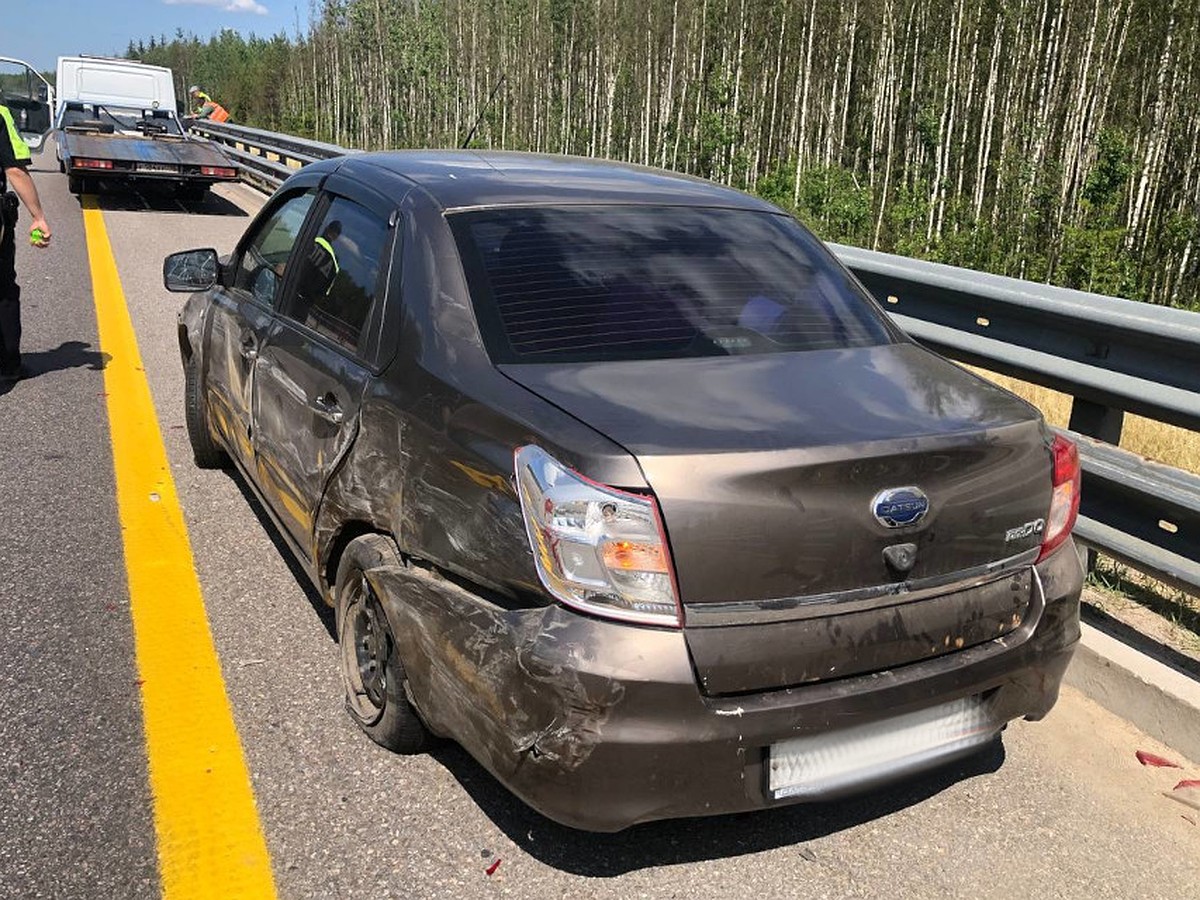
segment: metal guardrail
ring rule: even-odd
[[[1200,531],[1200,478],[1175,468],[1156,463],[1078,433],[1066,432],[1079,446],[1083,471],[1081,514],[1075,530],[1077,540],[1185,592],[1200,592],[1200,557],[1196,541]]]
[[[834,252],[912,337],[948,357],[1070,394],[1073,399],[1067,434],[1078,442],[1083,470],[1082,506],[1076,536],[1082,543],[1185,591],[1200,594],[1200,477],[1150,461],[1118,448],[1126,411],[1194,431],[1200,431],[1200,314],[1066,289],[845,246],[830,245]],[[217,142],[238,164],[245,180],[271,192],[302,165],[354,152],[338,146],[240,126],[200,121],[192,130]]]
[[[1069,428],[1116,444],[1119,439],[1124,410],[1192,430],[1200,430],[1200,314],[1035,283],[845,246],[830,246],[911,336],[950,356],[1075,396]]]
[[[191,126],[193,132],[220,145],[227,156],[237,163],[243,179],[268,192],[273,192],[289,176],[306,164],[355,152],[339,146],[232,124],[195,120]]]

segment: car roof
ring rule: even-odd
[[[444,210],[505,206],[566,204],[573,205],[601,205],[628,204],[709,206],[779,213],[778,208],[751,195],[701,179],[646,167],[589,158],[515,152],[462,150],[418,150],[355,154],[315,164],[310,168],[337,168],[339,172],[385,190],[392,180],[381,173],[401,176],[420,186]]]

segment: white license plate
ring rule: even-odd
[[[168,164],[146,163],[138,163],[137,168],[138,172],[158,173],[173,174],[178,172],[178,166]]]
[[[994,738],[1005,722],[996,720],[988,705],[975,696],[881,721],[817,735],[798,737],[772,745],[769,751],[769,790],[774,798],[825,796],[925,768],[944,758],[984,745]]]

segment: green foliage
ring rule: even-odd
[[[861,184],[853,172],[843,166],[815,167],[802,171],[797,205],[792,200],[796,196],[795,165],[793,160],[778,161],[768,173],[754,184],[754,192],[760,197],[792,212],[823,239],[844,243],[864,245],[870,243],[872,200],[869,188]]]
[[[925,226],[930,210],[930,188],[926,181],[918,180],[910,185],[902,185],[895,193],[884,214],[885,230],[883,234],[883,246],[898,254],[921,258],[925,253]]]
[[[1128,252],[1128,234],[1119,212],[1132,171],[1130,148],[1123,134],[1118,130],[1106,129],[1099,133],[1096,142],[1096,158],[1085,180],[1079,203],[1077,223],[1065,225],[1055,280],[1064,286],[1109,295],[1136,298],[1140,293],[1135,266]]]
[[[194,35],[186,35],[180,30],[172,40],[151,38],[148,44],[130,42],[126,56],[173,69],[177,96],[186,109],[190,101],[186,91],[195,83],[229,110],[233,120],[266,128],[279,127],[285,120],[281,91],[281,73],[288,71],[294,47],[286,36],[278,35],[272,38],[244,37],[232,29],[224,29],[203,42]]]
[[[1080,227],[1067,225],[1065,229],[1057,281],[1064,286],[1097,293],[1133,298],[1136,292],[1135,273],[1124,247],[1126,231],[1123,227],[1106,228],[1094,226]]]
[[[1131,151],[1124,133],[1116,129],[1107,128],[1101,131],[1097,139],[1097,158],[1084,184],[1083,198],[1092,208],[1114,212],[1120,203],[1132,172]]]
[[[758,196],[785,209],[792,209],[795,183],[794,174],[794,161],[787,160],[776,164],[762,177],[754,184],[754,193]]]
[[[921,107],[916,118],[916,131],[927,150],[933,151],[939,146],[940,119],[940,113],[930,106],[926,105]]]
[[[869,245],[871,241],[872,211],[871,189],[860,183],[854,172],[841,166],[807,168],[800,174],[798,212],[799,217],[824,239],[855,245]]]

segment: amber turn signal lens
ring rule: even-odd
[[[660,545],[620,540],[609,542],[603,545],[602,556],[605,566],[615,570],[668,573],[668,568]]]

